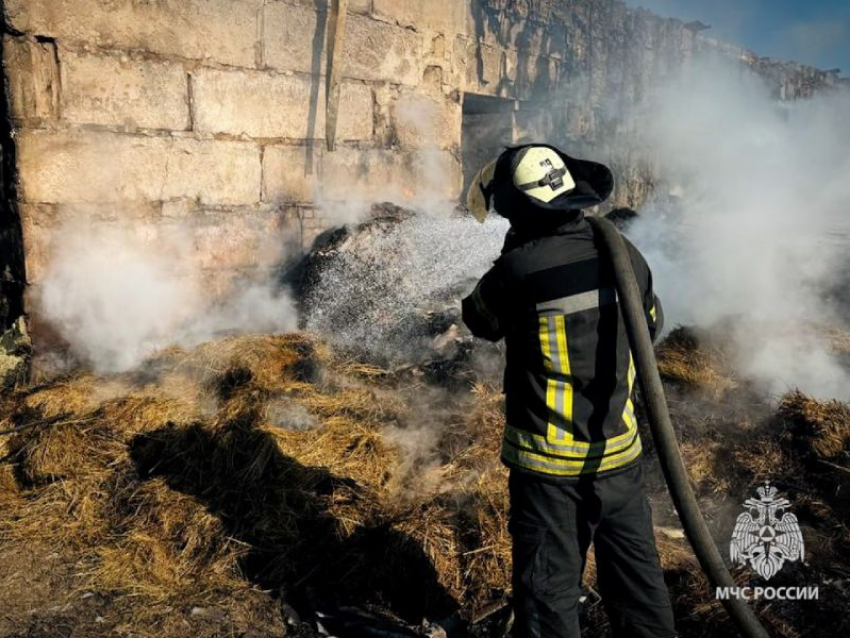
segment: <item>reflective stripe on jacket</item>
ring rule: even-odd
[[[505,337],[507,348],[505,384],[507,422],[502,447],[502,459],[508,466],[540,474],[565,477],[601,473],[625,467],[637,459],[641,452],[633,401],[635,371],[617,299],[611,267],[599,254],[591,226],[582,218],[541,237],[526,238],[509,237],[504,253],[463,302],[463,319],[476,336],[495,341]],[[660,303],[653,293],[650,269],[636,248],[627,242],[640,288],[644,293],[645,314],[653,337],[661,330],[663,315]]]

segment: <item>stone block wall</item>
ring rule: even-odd
[[[658,16],[616,0],[467,0],[467,67],[465,91],[518,101],[514,124],[514,138],[548,139],[580,155],[595,156],[612,165],[618,182],[610,205],[640,206],[652,190],[654,182],[653,163],[635,135],[637,106],[658,83],[684,69],[699,56],[721,57],[750,67],[765,79],[779,101],[805,98],[843,83],[836,71],[823,71],[802,65],[763,58],[750,51],[695,32],[682,21]]]
[[[171,232],[189,232],[193,253],[186,258],[218,283],[240,273],[271,268],[280,254],[260,247],[290,239],[306,248],[314,236],[340,218],[327,216],[357,202],[415,199],[457,201],[462,186],[462,140],[486,139],[486,132],[464,136],[463,102],[469,94],[505,101],[511,140],[542,137],[613,163],[619,180],[614,202],[639,206],[653,185],[652,168],[629,143],[630,111],[657,80],[674,72],[694,56],[708,51],[736,59],[760,71],[775,86],[778,99],[796,99],[841,82],[835,74],[763,59],[747,51],[694,33],[678,20],[664,19],[614,0],[350,0],[336,150],[329,153],[324,140],[329,0],[4,0],[3,64],[7,98],[5,124],[15,133],[4,183],[8,202],[2,230],[22,226],[28,284],[38,287],[50,258],[56,228],[71,217],[105,225],[126,220],[138,228],[139,240],[155,244]],[[487,120],[470,113],[466,124]]]
[[[333,223],[316,204],[334,202],[339,210],[348,199],[379,200],[390,185],[415,183],[424,152],[441,177],[439,187],[446,200],[457,200],[460,188],[461,81],[455,43],[465,30],[465,16],[455,0],[397,2],[360,0],[350,2],[336,151],[329,153],[325,141],[328,0],[182,0],[178,2],[123,0],[5,0],[4,64],[10,121],[15,133],[18,189],[16,207],[21,221],[29,287],[39,286],[62,223],[72,217],[97,225],[128,221],[139,228],[140,241],[155,242],[172,232],[190,233],[194,254],[186,258],[214,279],[275,266],[276,251],[256,249],[271,236],[307,247],[317,234]]]

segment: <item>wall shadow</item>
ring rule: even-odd
[[[320,92],[324,84],[322,77],[324,70],[321,63],[325,46],[327,31],[327,19],[329,11],[329,0],[313,0],[313,4],[317,14],[317,21],[316,30],[313,36],[311,60],[311,84],[309,101],[308,122],[306,141],[307,147],[305,167],[305,174],[312,175],[316,166],[315,160],[317,139],[317,133],[323,133],[317,131],[318,111]]]
[[[314,609],[328,609],[342,605],[381,604],[409,623],[419,623],[424,617],[441,618],[456,612],[457,604],[439,583],[432,562],[413,539],[385,525],[363,527],[345,539],[340,535],[341,523],[329,511],[330,502],[357,502],[365,497],[363,489],[353,480],[334,475],[323,468],[309,467],[282,453],[271,435],[258,429],[256,414],[242,413],[214,429],[199,425],[185,427],[169,426],[135,436],[130,445],[130,455],[141,478],[162,477],[171,488],[200,500],[221,520],[229,536],[250,547],[240,562],[244,575],[260,588],[286,594],[286,601],[307,617]]]
[[[26,279],[23,232],[18,206],[17,179],[17,159],[13,125],[9,100],[8,81],[5,63],[5,37],[0,37],[0,64],[2,68],[0,75],[0,332],[5,331],[24,313],[24,303]],[[6,20],[5,0],[0,0],[0,28],[2,36],[17,35],[10,27]]]

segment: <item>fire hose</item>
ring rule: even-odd
[[[736,583],[726,567],[702,515],[688,478],[671,420],[646,319],[641,295],[626,246],[617,228],[607,219],[587,217],[612,262],[616,287],[627,334],[634,358],[639,382],[659,460],[673,501],[687,537],[702,568],[713,587],[735,587]],[[768,633],[750,606],[743,600],[730,597],[722,599],[723,605],[745,638],[770,638]]]

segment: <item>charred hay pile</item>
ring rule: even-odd
[[[3,400],[1,429],[25,428],[2,442],[0,474],[0,537],[3,543],[35,543],[80,556],[86,568],[76,584],[82,590],[113,593],[132,608],[132,616],[116,619],[135,626],[163,624],[176,608],[211,605],[257,587],[293,598],[302,607],[331,605],[338,601],[379,604],[416,624],[425,616],[448,617],[461,605],[474,606],[504,594],[508,570],[508,541],[505,529],[505,474],[496,461],[501,398],[493,389],[476,386],[455,413],[446,413],[445,431],[428,454],[417,455],[406,437],[422,438],[403,396],[417,389],[382,381],[382,370],[337,360],[316,340],[301,335],[234,338],[207,344],[191,352],[165,351],[133,374],[102,378],[83,373],[14,393]]]
[[[844,610],[850,600],[850,530],[847,526],[850,498],[850,406],[837,401],[819,402],[794,389],[775,402],[733,372],[728,325],[711,330],[676,328],[658,348],[659,364],[687,469],[721,553],[726,553],[736,518],[743,510],[741,503],[754,492],[755,487],[769,480],[790,500],[806,540],[805,562],[789,564],[768,582],[739,566],[732,571],[740,585],[820,586],[820,600],[809,602],[763,602],[756,605],[772,636],[832,636],[850,628]],[[679,622],[683,635],[715,635],[721,631],[717,623],[719,608],[693,589],[690,610]],[[656,523],[673,513],[665,498],[656,510]],[[658,468],[652,481],[657,492],[664,488]],[[841,348],[838,330],[833,341],[835,349]],[[680,598],[680,609],[687,607]]]
[[[510,547],[507,531],[506,471],[498,464],[502,401],[498,388],[475,382],[450,393],[406,372],[396,373],[338,356],[320,340],[304,335],[233,337],[188,350],[160,352],[134,373],[101,378],[84,372],[7,394],[0,405],[0,429],[24,428],[0,442],[0,549],[36,547],[40,556],[58,555],[77,566],[66,585],[81,596],[94,592],[104,600],[89,636],[117,631],[138,635],[313,635],[308,621],[350,608],[379,610],[382,618],[392,617],[400,635],[431,635],[421,619],[438,620],[461,636],[470,620],[509,593]],[[807,541],[807,564],[788,565],[770,584],[819,585],[822,600],[809,603],[760,603],[760,612],[775,636],[833,636],[847,626],[850,535],[847,530],[850,409],[840,402],[818,403],[796,392],[783,397],[778,410],[725,368],[721,348],[710,334],[678,329],[660,346],[661,364],[691,477],[722,549],[742,503],[762,480],[772,479],[791,500]],[[713,636],[732,630],[681,536],[654,460],[650,460],[658,542],[683,636]],[[585,622],[589,636],[605,636],[606,623],[596,596],[591,556]],[[747,569],[735,570],[740,584],[763,583]]]
[[[506,229],[504,220],[489,220],[483,226],[470,217],[437,218],[385,204],[373,207],[371,218],[361,223],[331,230],[320,236],[294,276],[300,306],[302,329],[325,336],[337,349],[393,369],[415,366],[426,378],[452,380],[481,365],[481,358],[501,358],[495,346],[473,339],[460,320],[460,302],[500,252]]]

